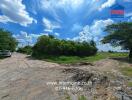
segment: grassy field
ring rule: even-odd
[[[132,67],[125,67],[120,69],[122,73],[126,76],[132,77]]]
[[[128,82],[127,86],[128,85],[130,87],[132,87],[132,82]]]
[[[80,100],[87,100],[87,98],[83,95],[82,95],[77,99]]]
[[[121,73],[126,76],[131,77],[132,77],[132,67],[122,67],[124,68],[120,68]],[[127,86],[132,87],[132,81],[128,81],[127,84]]]
[[[110,53],[102,52],[104,53],[99,53],[94,56],[86,57],[71,56],[51,56],[47,57],[44,59],[43,60],[51,62],[53,62],[61,64],[68,64],[80,62],[92,62],[107,58],[112,58],[116,57],[114,58],[121,57],[127,57],[128,55],[128,53]]]

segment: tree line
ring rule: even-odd
[[[33,47],[33,51],[32,56],[37,57],[49,55],[56,56],[64,55],[67,56],[89,56],[94,55],[98,52],[97,51],[96,45],[94,41],[86,42],[77,42],[65,40],[61,40],[53,37],[54,36],[48,35],[50,36],[43,36],[39,37],[37,42]]]

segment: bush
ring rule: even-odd
[[[2,29],[0,29],[0,50],[9,50],[13,52],[13,50],[14,52],[16,48],[18,43],[16,39],[12,36],[12,33],[6,30]]]
[[[82,42],[84,43],[78,42],[68,41],[64,40],[60,40],[50,36],[41,36],[38,40],[36,44],[35,44],[33,48],[33,52],[32,56],[37,57],[43,57],[47,55],[58,56],[64,55],[65,56],[88,56],[95,55],[97,53],[97,49],[95,43],[93,41],[89,43],[87,42]]]
[[[114,51],[109,50],[108,52],[110,53],[114,53]]]
[[[26,46],[22,48],[18,48],[17,52],[26,54],[30,54],[28,55],[32,54],[32,47],[30,46]]]

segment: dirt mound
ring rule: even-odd
[[[78,82],[91,82],[92,84],[96,84],[94,83],[99,84],[104,84],[109,81],[108,77],[101,74],[102,73],[93,72],[85,71],[80,69],[74,68],[67,68],[69,69],[64,69],[63,72],[66,73],[74,73],[74,74],[71,78],[73,81]]]

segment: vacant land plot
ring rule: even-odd
[[[125,99],[126,100],[131,100],[132,95],[131,90],[131,81],[132,79],[131,74],[131,70],[127,69],[128,67],[132,67],[128,62],[123,61],[119,59],[109,59],[110,56],[115,57],[116,57],[117,54],[104,55],[103,57],[99,54],[94,57],[83,58],[83,61],[89,61],[92,63],[90,64],[84,64],[80,65],[72,64],[68,66],[66,65],[48,62],[40,60],[33,59],[29,57],[26,55],[15,53],[11,58],[7,58],[0,61],[0,100],[94,100],[92,99],[99,100],[115,100],[118,98],[120,99],[123,95]],[[76,86],[83,89],[83,91],[76,91],[60,90],[56,90],[57,86],[61,86],[54,83],[63,82],[77,82],[75,81],[80,80],[80,82],[86,82],[87,84],[88,85]],[[120,55],[120,54],[117,56],[122,57],[126,56],[126,54]],[[75,58],[78,59],[74,62],[78,61],[82,61],[81,58]],[[63,58],[61,63],[65,62],[65,57]],[[123,72],[122,72],[121,68],[124,68]],[[73,58],[71,57],[71,58],[73,62]],[[94,85],[91,85],[91,81],[92,83]],[[120,92],[123,90],[122,94]],[[71,85],[69,86],[67,87],[71,87]],[[96,61],[93,63],[91,62]],[[91,58],[92,60],[89,59]],[[99,59],[94,59],[97,58]]]

